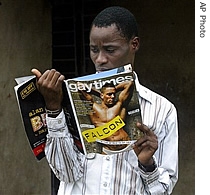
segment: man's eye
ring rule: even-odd
[[[98,53],[99,50],[96,48],[91,48],[91,50],[90,48],[91,52],[96,53]]]
[[[106,50],[108,53],[112,53],[116,50],[110,48]]]

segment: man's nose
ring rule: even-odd
[[[96,59],[96,64],[100,64],[99,65],[107,63],[107,58],[105,54],[103,53],[105,52],[100,51],[98,54],[97,58]]]

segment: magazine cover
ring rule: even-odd
[[[65,80],[66,88],[68,92],[72,108],[72,113],[74,117],[74,121],[79,133],[78,137],[80,137],[81,145],[85,154],[95,152],[93,153],[111,154],[128,150],[132,148],[132,144],[141,136],[141,133],[136,126],[136,122],[141,122],[141,116],[140,107],[134,80],[134,75],[132,71],[131,65],[126,65],[126,66],[96,74]]]
[[[30,76],[28,77],[23,77],[15,79],[18,84],[18,85],[14,87],[19,108],[20,112],[20,113],[27,137],[32,150],[37,160],[40,160],[45,156],[44,149],[46,141],[47,128],[46,123],[45,104],[44,100],[42,96],[39,92],[36,87],[36,80],[35,76]]]

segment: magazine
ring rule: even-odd
[[[45,101],[43,97],[36,87],[36,76],[26,76],[24,77],[17,78],[14,80],[18,83],[14,88],[19,109],[24,129],[31,148],[33,153],[38,161],[45,157],[45,153],[44,150],[46,142],[46,136],[48,132],[46,121]],[[76,128],[75,118],[73,115],[72,109],[65,84],[63,84],[63,89],[64,95],[63,102],[62,102],[68,128],[72,135],[74,140],[75,144],[82,153],[83,150],[78,130]]]
[[[66,88],[68,92],[68,96],[71,104],[76,127],[80,135],[81,143],[83,150],[85,154],[92,153],[112,154],[125,151],[131,149],[133,144],[141,135],[141,131],[136,127],[136,123],[141,121],[141,114],[138,96],[134,80],[134,75],[130,64],[116,69],[86,76],[65,80]]]
[[[36,80],[35,76],[28,76],[30,77],[25,77],[17,78],[15,79],[18,84],[18,85],[14,87],[19,108],[23,124],[29,143],[34,154],[37,159],[37,160],[41,160],[45,155],[44,151],[46,140],[47,128],[46,121],[45,104],[44,100],[42,96],[39,92],[36,87]]]
[[[97,153],[110,154],[125,151],[131,149],[133,144],[141,135],[141,133],[136,126],[137,121],[141,122],[141,115],[138,97],[135,85],[133,72],[130,64],[122,67],[90,75],[64,80],[63,89],[63,100],[62,105],[65,115],[68,128],[78,149],[85,154],[92,153],[92,152]],[[32,150],[37,160],[41,160],[45,156],[44,149],[46,141],[47,129],[46,120],[45,103],[43,98],[36,87],[36,80],[35,76],[16,78],[18,85],[14,87],[23,124],[28,140]],[[105,103],[102,102],[107,98],[109,103],[108,107],[104,108]],[[103,92],[103,90],[107,92],[107,88],[109,93],[105,99]]]

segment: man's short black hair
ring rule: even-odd
[[[113,82],[108,82],[106,83],[102,86],[101,91],[102,92],[107,88],[111,87],[115,88],[115,86]]]
[[[118,6],[111,6],[113,7],[109,7],[101,11],[95,18],[92,23],[91,27],[94,26],[101,28],[99,27],[107,27],[113,25],[111,24],[115,24],[120,32],[122,37],[126,38],[127,40],[131,40],[133,37],[138,36],[138,26],[135,17],[130,11],[125,8]]]

